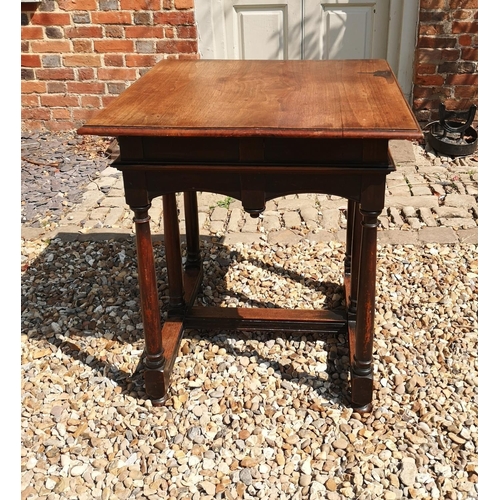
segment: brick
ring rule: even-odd
[[[457,20],[474,20],[476,12],[478,11],[471,9],[458,9],[453,12],[453,18]]]
[[[99,96],[91,95],[82,95],[81,98],[81,103],[82,107],[86,107],[99,108],[103,105]]]
[[[59,121],[52,121],[48,123],[47,124],[47,128],[52,131],[67,131],[74,130],[75,128],[75,123],[72,121],[63,121],[57,120]]]
[[[71,45],[69,41],[65,40],[53,40],[49,41],[32,41],[32,51],[38,53],[63,53],[71,51]]]
[[[433,24],[429,25],[421,24],[419,28],[419,34],[422,36],[429,36],[443,34],[444,32],[444,26],[441,24]]]
[[[26,130],[35,131],[41,131],[45,130],[45,126],[44,123],[37,120],[36,121],[28,120],[23,120],[23,123]],[[43,229],[38,229],[39,232],[40,230],[43,234],[46,231]],[[22,228],[22,232],[26,229]],[[31,228],[29,229],[33,229],[35,228]]]
[[[31,54],[22,54],[21,57],[21,66],[34,68],[35,67],[41,67],[41,60],[39,55]]]
[[[67,88],[69,93],[84,94],[103,94],[105,90],[105,85],[101,82],[67,82]]]
[[[181,11],[177,12],[158,12],[154,13],[154,22],[157,26],[159,24],[174,25],[194,25],[194,13],[190,11]]]
[[[86,10],[91,11],[96,10],[97,4],[96,0],[58,0],[58,5],[61,10],[68,11],[75,11],[73,10],[81,11]]]
[[[153,23],[153,16],[151,12],[134,12],[133,15],[133,20],[134,24],[139,25],[152,25]]]
[[[136,50],[134,51],[141,54],[148,54],[155,53],[156,51],[156,42],[152,40],[137,40],[135,43]]]
[[[464,243],[473,244],[478,244],[478,229],[476,228],[471,228],[473,229],[469,229],[457,230],[457,235],[460,241],[460,242]]]
[[[31,25],[52,26],[63,26],[71,24],[71,18],[69,14],[65,13],[53,13],[35,12],[31,20]]]
[[[41,95],[40,99],[42,106],[53,107],[73,107],[79,105],[79,100],[77,96],[50,94],[45,95]]]
[[[22,26],[21,29],[21,38],[22,40],[26,40],[43,39],[44,34],[43,33],[43,28],[39,26]]]
[[[163,27],[159,26],[130,26],[125,28],[125,38],[162,38],[164,32]]]
[[[476,48],[462,48],[462,59],[469,61],[478,61],[478,49]]]
[[[419,98],[436,99],[442,97],[450,97],[452,88],[438,87],[428,87],[414,86],[414,98]]]
[[[103,32],[102,27],[98,26],[77,26],[73,27],[65,28],[65,36],[70,39],[75,38],[101,38]]]
[[[435,10],[427,11],[421,9],[419,17],[420,24],[427,24],[425,23],[437,24],[441,23],[447,20],[449,14],[447,10]]]
[[[88,120],[94,116],[96,115],[96,113],[100,110],[85,108],[75,108],[73,111],[73,118],[76,120]]]
[[[89,54],[74,54],[70,55],[64,56],[63,61],[64,66],[71,67],[86,66],[97,67],[101,65],[101,58],[99,55]]]
[[[175,8],[181,10],[186,9],[190,9],[194,8],[194,0],[175,0]]]
[[[437,69],[437,65],[433,64],[419,64],[415,72],[419,75],[431,75],[435,74]]]
[[[124,38],[124,35],[125,31],[123,26],[113,25],[106,25],[104,28],[104,33],[105,37],[112,38]]]
[[[42,64],[44,68],[57,68],[61,67],[61,56],[59,55],[52,54],[50,55],[43,55],[42,58]]]
[[[129,53],[133,52],[134,45],[132,40],[95,40],[94,43],[94,48],[96,52],[101,53],[116,52]]]
[[[157,61],[157,57],[153,55],[135,54],[125,55],[126,67],[152,67]]]
[[[54,120],[67,120],[71,118],[71,112],[69,109],[65,108],[53,108],[52,106],[51,111],[51,119]]]
[[[452,23],[452,33],[462,34],[463,33],[478,33],[478,22],[465,22],[457,21]]]
[[[460,57],[460,49],[448,49],[426,48],[421,48],[417,50],[417,60],[420,65],[421,63],[428,64],[439,64],[443,62],[450,61],[457,61]]]
[[[73,23],[78,24],[89,24],[90,22],[90,13],[88,12],[76,12],[71,14],[73,22]]]
[[[444,84],[444,77],[436,74],[437,75],[433,75],[417,76],[415,79],[415,84],[417,85],[428,86],[439,86]]]
[[[477,73],[477,64],[474,62],[457,61],[452,63],[444,63],[439,65],[438,70],[439,73],[445,73],[452,74],[465,73],[470,74]]]
[[[418,233],[418,240],[422,243],[449,244],[458,242],[458,238],[455,232],[451,228],[447,227],[423,227]]]
[[[107,90],[109,94],[119,94],[123,92],[126,88],[126,84],[122,82],[118,83],[114,82],[107,84]]]
[[[113,10],[117,10],[119,9],[118,0],[99,0],[99,10],[104,11]]]
[[[198,36],[196,26],[181,26],[177,27],[177,35],[179,38],[188,39],[197,39]]]
[[[36,108],[25,108],[21,110],[21,117],[24,121],[24,119],[31,120],[29,119],[36,120],[50,120],[50,110],[45,108],[38,107]]]
[[[92,12],[91,15],[92,22],[95,24],[132,24],[132,17],[130,12],[115,12],[111,11],[109,12]]]
[[[157,52],[161,52],[173,54],[186,53],[197,52],[198,48],[197,41],[195,40],[191,41],[185,40],[165,40],[157,43]]]
[[[456,37],[424,37],[419,38],[418,46],[422,48],[454,48],[457,43]]]
[[[449,5],[450,9],[477,9],[478,7],[478,0],[449,0]]]
[[[98,80],[136,80],[136,72],[134,69],[122,68],[100,68],[97,70]]]
[[[74,39],[73,42],[73,51],[76,52],[86,52],[84,53],[92,52],[92,41],[87,39]]]
[[[161,6],[161,0],[121,0],[121,9],[128,10],[160,10]]]
[[[21,96],[21,102],[22,106],[28,107],[32,106],[34,107],[38,107],[39,105],[39,95],[37,94],[27,94]]]
[[[45,69],[41,69],[37,70],[37,78],[41,80],[74,80],[74,73],[72,69],[62,68],[47,68]]]
[[[66,93],[66,91],[67,87],[65,82],[61,81],[50,81],[48,82],[47,83],[47,92],[50,93]]]
[[[472,45],[473,35],[467,34],[463,35],[460,35],[458,39],[458,42],[460,46],[464,47],[468,47]]]
[[[124,62],[124,58],[123,54],[105,54],[104,57],[104,64],[105,66],[118,67],[122,67],[125,65]]]
[[[46,27],[45,30],[46,37],[49,39],[62,39],[64,35],[63,29],[60,27],[56,27],[50,26],[52,27]]]
[[[478,74],[450,74],[446,79],[446,84],[453,85],[473,85],[478,86]]]
[[[21,81],[21,92],[26,94],[33,93],[45,93],[47,88],[45,82],[33,81]]]
[[[443,9],[445,6],[445,0],[420,0],[420,9],[434,10]]]
[[[77,80],[83,81],[88,80],[94,80],[96,76],[96,70],[93,68],[77,68],[76,73],[77,71]]]
[[[455,86],[454,91],[455,97],[460,98],[477,98],[478,96],[478,87],[472,86]]]

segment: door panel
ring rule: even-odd
[[[270,0],[226,0],[224,7],[226,22],[228,54],[230,58],[239,59],[300,59],[301,53],[300,22],[301,14],[301,0],[290,0],[280,3]]]
[[[306,0],[305,5],[305,22],[304,53],[306,59],[342,59],[385,58],[387,53],[387,44],[389,13],[389,0],[374,0],[370,1],[356,0],[343,1],[341,0],[325,2],[318,0]]]

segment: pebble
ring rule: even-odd
[[[407,457],[403,458],[399,478],[402,483],[407,486],[413,486],[415,482],[417,471],[416,463],[414,458]]]

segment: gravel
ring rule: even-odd
[[[283,335],[268,332],[186,331],[173,372],[169,397],[164,407],[154,408],[144,395],[141,356],[143,344],[134,243],[131,238],[120,241],[30,241],[22,249],[29,262],[22,273],[21,366],[22,375],[21,452],[21,498],[78,499],[253,499],[473,499],[478,497],[478,245],[386,245],[379,247],[378,281],[374,353],[375,385],[373,413],[365,417],[348,407],[348,349],[346,335]],[[343,303],[342,286],[343,246],[335,243],[261,244],[219,245],[215,239],[202,245],[205,275],[199,303],[224,307],[255,306],[320,309]],[[155,246],[160,298],[165,303],[169,294],[161,243]]]

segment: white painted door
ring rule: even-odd
[[[195,15],[198,27],[200,56],[209,59],[344,59],[377,58],[387,59],[396,75],[405,95],[409,98],[412,86],[414,54],[418,16],[418,0],[246,0],[195,0]]]

